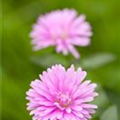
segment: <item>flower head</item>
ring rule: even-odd
[[[94,90],[96,86],[96,84],[94,83],[90,83],[90,80],[82,82],[86,75],[86,72],[79,68],[76,72],[73,65],[67,70],[62,66],[60,65],[56,65],[51,68],[49,68],[45,73],[44,71],[42,75],[40,75],[40,79],[38,79],[32,82],[30,86],[32,87],[27,93],[27,100],[29,100],[28,106],[27,109],[31,111],[30,114],[33,115],[33,120],[89,120],[87,119],[91,118],[91,114],[95,113],[95,110],[97,107],[98,106],[88,103],[94,100],[94,97],[98,95]]]
[[[47,47],[50,46],[56,46],[56,50],[58,53],[61,52],[65,55],[66,55],[70,52],[72,53],[74,57],[79,58],[79,54],[76,50],[74,46],[74,45],[79,46],[85,46],[89,45],[90,41],[90,36],[92,35],[91,28],[91,27],[88,22],[85,21],[85,15],[83,15],[77,16],[77,12],[75,10],[71,9],[72,10],[66,9],[62,10],[59,10],[51,12],[47,14],[43,15],[38,18],[37,22],[33,27],[33,29],[30,35],[33,38],[32,43],[34,47],[34,50],[42,49]]]

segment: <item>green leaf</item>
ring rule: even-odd
[[[95,119],[96,120],[98,120],[98,118],[102,113],[102,111],[108,107],[110,103],[110,102],[105,91],[104,90],[100,85],[99,86],[98,84],[97,91],[99,95],[100,96],[96,97],[94,101],[93,101],[89,103],[94,104],[98,106],[98,109],[96,110],[96,114],[93,115],[93,117],[94,119],[91,119],[93,120]]]
[[[110,106],[102,115],[100,119],[101,120],[118,120],[117,108],[114,104],[113,106]]]
[[[26,92],[23,88],[19,81],[13,80],[13,77],[12,80],[5,75],[4,76],[3,86],[2,89],[3,89],[2,92],[3,101],[2,108],[2,119],[5,120],[9,120],[9,117],[13,119],[11,120],[25,120],[23,119],[27,120],[31,120],[28,118],[30,118],[29,114],[26,109],[25,92]],[[10,116],[6,116],[6,114],[8,115]]]
[[[99,89],[101,90],[98,90],[99,96],[91,103],[98,105],[99,108],[103,108],[107,105],[108,105],[110,101],[109,100],[104,90],[103,89]]]
[[[115,60],[116,59],[115,55],[108,53],[97,53],[93,55],[90,55],[92,56],[85,58],[87,59],[82,60],[82,63],[81,63],[84,68],[89,69],[93,69],[98,68],[107,64]]]
[[[56,64],[61,64],[65,66],[67,66],[67,64],[68,64],[66,59],[65,58],[60,56],[56,54],[54,55],[55,54],[50,54],[48,55],[42,55],[38,57],[35,57],[35,56],[31,58],[31,61],[37,65],[39,65],[45,67],[49,67]]]

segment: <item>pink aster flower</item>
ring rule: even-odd
[[[51,68],[49,68],[45,73],[44,71],[42,75],[40,75],[40,79],[37,79],[30,84],[31,88],[32,87],[27,93],[27,100],[29,100],[28,106],[27,109],[31,111],[30,114],[33,115],[33,120],[87,120],[91,118],[91,114],[95,113],[95,109],[98,107],[96,105],[88,103],[94,100],[94,97],[98,95],[94,90],[96,88],[96,84],[95,83],[91,83],[90,80],[84,81],[82,80],[85,78],[86,74],[87,73],[80,68],[79,67],[77,71],[76,72],[73,65],[67,70],[62,66],[60,65],[56,65]]]
[[[32,43],[34,47],[34,50],[42,49],[47,47],[50,46],[56,46],[56,50],[58,53],[61,52],[65,55],[66,55],[70,52],[72,53],[75,58],[79,58],[79,54],[75,48],[74,45],[77,46],[85,46],[89,45],[90,41],[90,38],[92,34],[91,29],[91,27],[88,22],[85,21],[85,15],[83,15],[77,16],[77,12],[75,10],[63,9],[65,10],[60,10],[54,11],[48,14],[43,15],[38,18],[37,22],[33,27],[33,29],[30,35],[33,38]]]

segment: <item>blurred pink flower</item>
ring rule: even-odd
[[[32,87],[27,93],[27,98],[25,99],[29,100],[28,106],[27,109],[31,111],[30,114],[33,115],[33,120],[87,120],[91,118],[91,114],[95,113],[95,110],[93,110],[97,108],[97,106],[93,104],[88,103],[94,100],[94,97],[98,95],[98,93],[94,92],[94,88],[95,89],[97,85],[94,83],[90,83],[90,80],[82,82],[86,75],[86,72],[84,71],[80,68],[76,71],[73,65],[67,70],[62,66],[60,65],[55,65],[48,69],[47,72],[43,72],[42,76],[41,74],[40,76],[40,80],[38,79],[32,82],[30,86]]]
[[[75,58],[79,58],[79,54],[76,50],[74,46],[74,45],[79,46],[85,46],[89,45],[90,41],[90,36],[92,35],[91,28],[91,27],[88,22],[85,21],[85,15],[81,15],[77,17],[77,13],[75,10],[71,9],[72,10],[66,9],[62,10],[60,10],[54,11],[48,14],[43,15],[38,18],[37,22],[33,27],[33,29],[30,35],[33,38],[32,43],[34,47],[34,50],[42,49],[47,47],[50,46],[56,46],[56,50],[58,53],[61,52],[65,55],[69,54],[67,53],[70,52],[71,52]]]

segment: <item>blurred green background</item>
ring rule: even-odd
[[[70,66],[70,64],[75,64],[76,67],[81,66],[88,72],[87,78],[92,80],[94,82],[98,83],[98,88],[97,90],[100,94],[98,98],[93,102],[99,105],[99,108],[94,116],[92,120],[118,120],[120,116],[120,83],[120,77],[119,73],[120,69],[119,64],[119,44],[118,40],[119,34],[119,27],[118,10],[119,8],[117,0],[55,0],[3,0],[2,5],[1,28],[1,60],[2,62],[0,71],[2,71],[2,85],[1,83],[2,91],[2,113],[1,120],[31,120],[32,118],[29,113],[26,109],[26,103],[25,96],[26,98],[25,92],[30,88],[29,85],[31,81],[38,77],[39,74],[48,67],[55,63],[59,63],[63,64],[66,68]],[[35,23],[38,16],[49,11],[64,8],[73,8],[77,10],[79,14],[83,13],[87,15],[87,20],[92,24],[94,34],[92,38],[91,44],[89,47],[85,47],[81,48],[77,47],[82,56],[80,60],[76,60],[70,55],[66,57],[60,54],[56,54],[53,47],[48,48],[37,52],[33,52],[30,43],[31,39],[29,38],[29,34],[31,30],[31,26]]]

